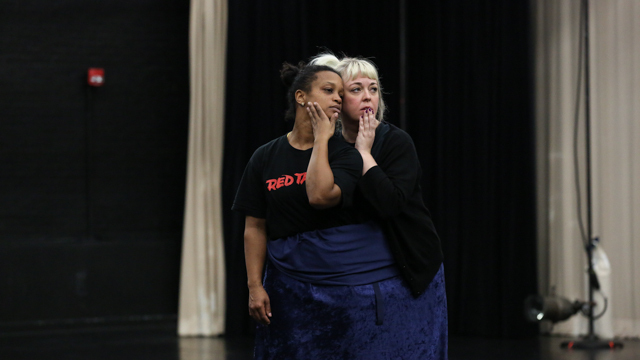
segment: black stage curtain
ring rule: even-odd
[[[450,334],[455,335],[515,336],[534,334],[537,327],[523,323],[522,304],[525,296],[536,291],[533,129],[529,9],[527,3],[506,0],[460,1],[443,0],[406,4],[406,98],[400,99],[400,3],[380,1],[284,1],[276,3],[247,0],[230,2],[227,86],[223,197],[227,272],[227,334],[252,334],[253,322],[248,318],[246,280],[242,239],[244,218],[230,210],[245,165],[256,147],[288,131],[292,125],[284,122],[285,90],[279,79],[278,71],[283,61],[295,62],[307,59],[324,47],[353,56],[372,57],[380,69],[389,111],[388,121],[398,125],[401,103],[406,103],[406,130],[412,135],[422,162],[425,199],[443,241],[449,306]]]
[[[504,0],[458,1],[445,0],[419,3],[408,12],[408,88],[407,95],[408,129],[416,143],[425,174],[423,181],[426,199],[443,242],[448,296],[450,329],[452,334],[496,336],[520,336],[536,333],[538,327],[524,323],[522,302],[527,294],[537,292],[536,269],[534,135],[532,81],[532,58],[528,2]]]

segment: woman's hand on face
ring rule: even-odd
[[[270,325],[270,318],[272,316],[269,296],[261,285],[249,289],[249,313],[252,318],[256,321],[264,325]]]
[[[322,109],[318,103],[313,103],[309,102],[306,107],[307,112],[309,115],[311,122],[315,140],[327,141],[334,135],[335,131],[335,124],[338,117],[340,113],[334,113],[329,119]]]
[[[375,139],[375,132],[380,122],[377,119],[376,120],[372,110],[368,109],[359,119],[359,128],[358,133],[355,144],[355,148],[361,152],[370,153],[373,143]]]

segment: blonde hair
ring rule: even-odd
[[[333,54],[328,52],[319,54],[312,58],[309,64],[318,65],[323,65],[331,67],[337,70],[341,75],[345,82],[353,80],[360,76],[375,80],[378,84],[379,102],[376,117],[379,121],[383,121],[386,108],[382,95],[382,88],[379,77],[377,68],[371,60],[358,57],[349,57],[345,56],[341,59],[339,59]]]

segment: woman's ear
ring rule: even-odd
[[[301,106],[304,106],[305,104],[306,95],[303,90],[298,89],[295,93],[295,99],[297,103]]]

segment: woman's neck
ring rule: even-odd
[[[349,143],[355,143],[358,134],[359,128],[359,121],[355,120],[351,120],[343,119],[342,124],[342,134],[344,139]]]
[[[306,150],[313,147],[314,143],[314,138],[313,131],[310,120],[307,118],[303,118],[296,116],[294,127],[287,137],[290,145],[299,150]]]

